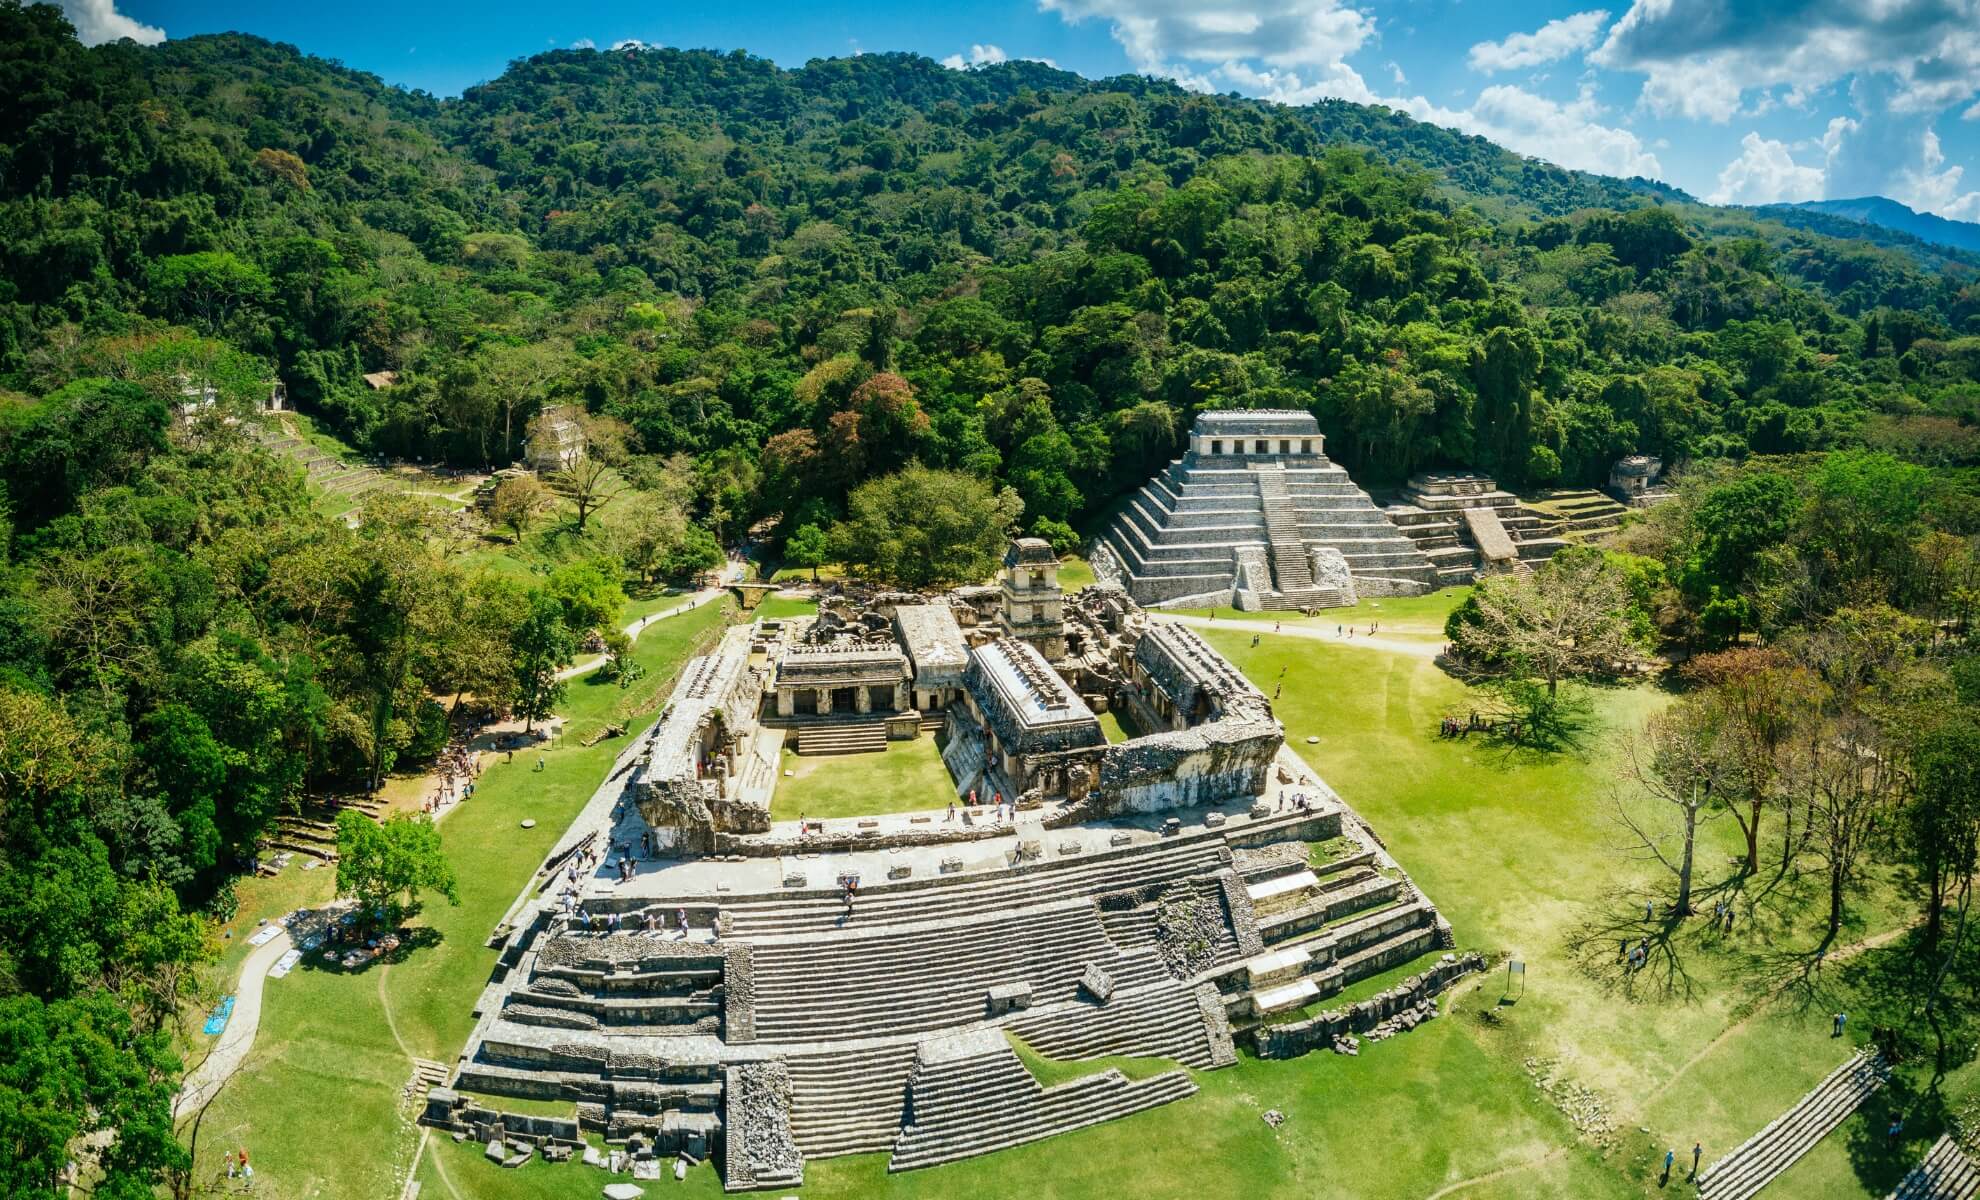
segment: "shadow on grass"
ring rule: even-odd
[[[1900,1072],[1859,1108],[1856,1120],[1845,1123],[1846,1151],[1855,1175],[1870,1195],[1888,1196],[1917,1163],[1934,1140],[1950,1126],[1951,1114],[1943,1095],[1934,1087],[1919,1089]],[[1902,1131],[1894,1138],[1889,1134],[1893,1121],[1902,1119]]]
[[[314,971],[342,975],[360,974],[375,966],[403,963],[417,953],[435,948],[444,941],[444,935],[437,929],[424,925],[393,931],[399,940],[397,946],[390,950],[377,952],[362,963],[346,966],[343,960],[348,953],[364,948],[362,942],[337,944],[326,942],[305,953],[298,965]],[[337,958],[326,957],[326,951],[336,951]]]

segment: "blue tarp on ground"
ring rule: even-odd
[[[235,1004],[235,997],[230,994],[221,1001],[209,1016],[202,1027],[205,1034],[211,1036],[221,1034],[229,1020]]]

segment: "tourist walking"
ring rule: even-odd
[[[1901,1140],[1904,1124],[1902,1115],[1893,1118],[1887,1130],[1887,1146],[1892,1149],[1896,1148]]]
[[[1846,1011],[1837,1011],[1834,1015],[1832,1023],[1832,1038],[1840,1038],[1844,1034],[1848,1017]]]
[[[1695,1141],[1692,1150],[1693,1159],[1691,1171],[1691,1177],[1695,1178],[1699,1171],[1702,1154],[1702,1142]]]
[[[1674,1148],[1668,1148],[1663,1166],[1663,1182],[1667,1182],[1673,1168],[1676,1153]]]

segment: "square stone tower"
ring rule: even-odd
[[[1063,612],[1063,591],[1057,579],[1058,561],[1048,542],[1038,538],[1013,539],[1005,555],[1000,582],[1004,621],[1013,636],[1033,646],[1049,662],[1065,657],[1065,636]]]

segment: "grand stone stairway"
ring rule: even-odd
[[[1336,588],[1315,588],[1310,556],[1317,547],[1338,552],[1361,595],[1417,594],[1438,585],[1438,571],[1411,540],[1403,536],[1344,469],[1325,458],[1312,416],[1304,412],[1271,411],[1202,413],[1189,451],[1131,497],[1100,541],[1138,604],[1233,604],[1235,591],[1252,590],[1245,577],[1245,562],[1270,563],[1271,586],[1255,598],[1266,608],[1329,607],[1352,601]],[[1298,436],[1225,440],[1212,434],[1233,426],[1279,427]]]
[[[1048,1087],[1041,1087],[999,1032],[985,1031],[923,1042],[909,1084],[905,1117],[888,1167],[891,1172],[930,1166],[1033,1141],[1120,1118],[1195,1094],[1197,1085],[1183,1071],[1169,1071],[1133,1082],[1113,1068]]]
[[[1482,574],[1520,569],[1541,562],[1568,543],[1558,535],[1558,519],[1499,488],[1491,478],[1471,472],[1435,472],[1412,476],[1399,502],[1384,509],[1388,517],[1435,565],[1440,585],[1467,584]]]
[[[1748,1200],[1835,1129],[1889,1079],[1889,1069],[1878,1055],[1861,1051],[1840,1066],[1785,1113],[1701,1173],[1698,1179],[1700,1200]]]
[[[1262,946],[1260,951],[1217,972],[1211,976],[1233,1027],[1242,1031],[1280,1013],[1289,1012],[1336,993],[1350,983],[1444,946],[1447,938],[1434,907],[1383,862],[1378,848],[1364,844],[1315,867],[1301,857],[1253,856],[1238,868]]]
[[[1923,1161],[1911,1171],[1891,1194],[1888,1200],[1970,1200],[1980,1193],[1980,1168],[1949,1133],[1939,1138],[1931,1147]]]

